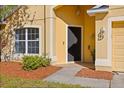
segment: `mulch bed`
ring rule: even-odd
[[[44,78],[52,74],[61,69],[61,67],[51,66],[38,68],[38,69],[30,71],[26,71],[22,69],[22,64],[18,62],[0,62],[0,74],[3,74],[9,76],[19,77],[27,79],[32,79],[39,80]]]
[[[97,71],[86,68],[84,68],[80,70],[76,75],[76,76],[89,78],[102,79],[108,80],[112,80],[113,76],[112,72],[104,71]]]

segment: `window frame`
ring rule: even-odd
[[[18,41],[24,41],[25,43],[25,53],[16,53],[16,45],[15,48],[15,54],[18,55],[41,55],[41,26],[24,26],[25,32],[25,40],[16,40],[16,39],[15,37],[15,42]],[[28,42],[31,41],[39,41],[39,53],[28,53]],[[37,40],[28,40],[28,28],[38,28],[39,30],[38,29],[39,35],[39,39]],[[15,34],[16,36],[16,33]]]

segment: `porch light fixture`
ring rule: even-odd
[[[76,13],[77,16],[79,16],[81,12],[80,7],[81,6],[77,6]]]

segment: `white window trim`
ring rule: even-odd
[[[109,63],[105,66],[111,66],[112,68],[112,22],[115,21],[120,21],[124,20],[124,16],[117,16],[115,17],[110,17],[108,20],[108,37],[107,41],[108,39],[107,46],[107,61],[108,59],[107,63]]]
[[[24,40],[14,40],[17,41],[25,41],[26,42],[25,47],[25,52],[27,53],[22,54],[24,53],[15,53],[15,55],[20,55],[18,56],[27,55],[42,55],[41,46],[42,46],[41,42],[42,44],[41,40],[42,42],[41,37],[42,33],[43,35],[41,28],[41,26],[39,25],[25,25],[24,28],[34,28],[38,28],[39,30],[39,40],[28,40],[27,37],[28,39],[27,34],[27,29],[26,30],[26,39]],[[39,53],[35,54],[37,53],[28,53],[28,43],[27,42],[29,41],[39,41]]]
[[[26,38],[25,43],[26,41],[25,46],[25,54],[28,54],[28,39],[27,35],[28,37],[27,30],[26,28],[26,33],[25,36],[26,36],[25,40]]]

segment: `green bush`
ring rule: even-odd
[[[40,56],[24,56],[23,59],[23,69],[26,70],[34,70],[40,67],[45,67],[50,65],[50,61],[52,61],[48,58]]]

